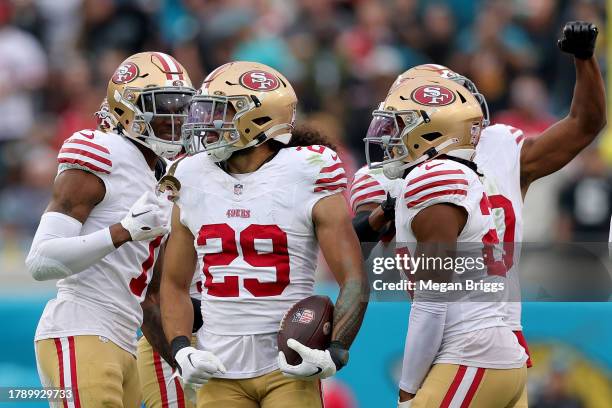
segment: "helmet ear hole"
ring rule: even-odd
[[[442,136],[443,135],[439,132],[430,132],[432,133],[428,133],[421,135],[422,138],[430,142]]]
[[[262,126],[266,123],[272,120],[269,116],[262,116],[264,117],[259,117],[252,120],[254,123],[261,127]]]
[[[114,111],[118,116],[122,116],[124,114],[124,110],[121,109],[117,107],[114,110]]]

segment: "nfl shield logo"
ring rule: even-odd
[[[243,185],[241,184],[234,184],[234,194],[237,195],[241,195],[243,190]]]

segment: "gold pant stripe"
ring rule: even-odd
[[[435,364],[428,373],[422,386],[417,392],[411,404],[412,408],[489,408],[493,407],[516,408],[526,406],[526,396],[525,389],[527,370],[525,366],[515,369],[489,369],[449,364]]]
[[[44,339],[36,342],[36,352],[37,364],[42,383],[46,386],[72,388],[73,399],[56,405],[61,408],[85,408],[94,407],[117,408],[139,408],[141,401],[140,384],[134,356],[104,337],[88,335],[76,335],[78,336]]]
[[[137,352],[137,362],[143,397],[144,406],[147,408],[195,408],[195,392],[189,389],[186,394],[178,378],[170,380],[174,372],[170,365],[154,350],[143,335],[138,341]],[[192,395],[188,394],[191,391]]]
[[[181,386],[178,381],[178,377],[173,379],[172,384],[166,385],[166,380],[165,365],[171,372],[171,367],[163,360],[157,352],[153,351],[153,360],[158,384],[161,398],[162,407],[169,407],[169,392],[176,392],[170,398],[176,401],[176,407],[181,408],[185,408],[184,394]]]
[[[57,354],[59,372],[60,388],[64,389],[68,388],[72,389],[73,398],[72,401],[63,400],[63,404],[64,408],[79,408],[81,407],[78,389],[78,382],[76,368],[76,360],[74,342],[74,336],[53,339]]]
[[[458,369],[454,379],[445,396],[444,400],[442,401],[441,408],[446,408],[454,405],[461,404],[461,406],[469,406],[470,403],[484,375],[485,368],[468,367],[461,365]]]

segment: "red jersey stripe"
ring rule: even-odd
[[[445,190],[432,193],[424,196],[416,200],[407,203],[408,208],[411,208],[430,199],[446,195],[462,195],[467,196],[467,190],[455,189],[457,190]]]
[[[333,183],[338,181],[344,178],[346,178],[346,174],[343,172],[331,178],[321,178],[317,180],[316,180],[315,184],[322,184]]]
[[[68,147],[64,147],[59,151],[60,155],[63,153],[71,153],[80,155],[89,158],[93,159],[99,162],[107,165],[112,167],[112,161],[108,159],[95,154],[85,150],[74,148]]]
[[[373,178],[368,174],[364,174],[366,175],[361,176],[353,181],[353,185],[357,184],[369,178]]]
[[[325,167],[321,169],[320,173],[327,173],[332,172],[340,168],[342,168],[344,171],[342,163],[337,163],[330,166]]]
[[[424,174],[411,180],[408,184],[408,185],[412,185],[417,183],[420,181],[430,178],[438,176],[447,175],[453,175],[464,174],[463,170],[457,169],[453,169],[455,170],[444,170],[436,171]]]
[[[69,143],[75,143],[85,145],[93,148],[105,153],[110,154],[110,151],[106,148],[98,144],[84,140],[71,138],[65,141],[64,144],[65,145]]]
[[[376,190],[376,191],[365,194],[354,198],[354,205],[368,199],[373,197],[380,196],[384,198],[386,198],[386,194],[384,190]]]
[[[73,158],[69,158],[62,157],[58,158],[58,163],[77,164],[86,167],[93,171],[108,174],[110,174],[110,171],[103,169],[88,162]]]
[[[379,183],[375,180],[361,185],[352,189],[352,193],[353,195],[360,191],[361,191],[370,187],[378,186],[381,183]]]
[[[524,140],[526,135],[522,134],[517,137],[516,137],[515,141],[517,145],[521,143],[520,142]]]
[[[404,197],[407,198],[418,193],[428,189],[433,188],[440,186],[446,185],[459,184],[468,185],[467,180],[463,179],[449,179],[443,180],[433,182],[416,188],[405,193]]]
[[[329,191],[333,191],[339,189],[346,189],[347,185],[346,183],[343,183],[334,185],[329,186],[317,187],[314,190],[314,192]]]

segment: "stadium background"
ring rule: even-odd
[[[55,156],[62,141],[74,131],[95,126],[93,115],[105,93],[106,82],[125,55],[144,50],[168,51],[186,66],[196,87],[211,69],[231,59],[256,60],[280,69],[293,83],[301,103],[298,121],[316,126],[335,142],[350,173],[364,163],[362,141],[372,112],[397,74],[413,65],[430,62],[441,63],[472,78],[489,101],[493,119],[523,129],[530,138],[568,112],[574,79],[572,59],[558,51],[555,40],[566,20],[592,20],[601,28],[596,53],[603,71],[607,70],[606,47],[612,47],[612,31],[606,31],[606,5],[604,1],[504,0],[481,1],[353,0],[0,0],[0,265],[0,321],[4,330],[0,340],[0,386],[38,386],[31,338],[45,301],[54,295],[53,283],[36,283],[24,272],[23,259],[49,195],[56,168]],[[525,332],[534,353],[535,367],[530,370],[530,397],[533,407],[612,407],[612,325],[610,304],[530,304],[524,305]],[[533,185],[525,209],[525,241],[607,241],[612,199],[612,137],[604,136],[563,171]],[[372,303],[351,354],[351,364],[326,386],[335,399],[327,405],[333,408],[394,406],[408,307],[405,303]],[[321,266],[319,291],[335,295]]]

